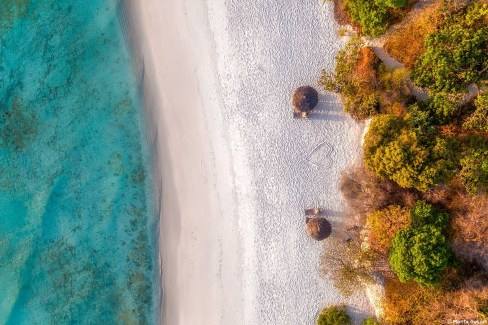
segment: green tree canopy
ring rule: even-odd
[[[445,229],[449,221],[449,214],[445,213],[439,211],[434,207],[430,204],[422,200],[418,200],[412,208],[410,212],[412,223],[412,227],[420,227],[426,225],[433,225],[441,229]]]
[[[353,21],[361,26],[361,31],[365,34],[370,36],[377,37],[384,33],[389,25],[390,24],[391,16],[388,12],[388,8],[403,8],[408,4],[407,0],[345,0],[346,7]]]
[[[439,283],[441,278],[442,273],[449,263],[451,254],[447,241],[441,230],[433,225],[426,225],[418,228],[411,228],[400,231],[393,240],[391,249],[389,255],[389,262],[394,273],[397,275],[401,282],[405,282],[410,280],[414,280],[423,285],[435,285]]]
[[[457,165],[456,156],[453,152],[454,143],[447,139],[436,137],[424,137],[419,133],[415,131],[410,120],[392,115],[385,114],[374,117],[365,138],[364,149],[366,166],[380,177],[393,180],[404,188],[413,187],[423,192],[433,185],[443,182],[453,176]]]
[[[445,124],[450,123],[455,116],[459,113],[460,109],[456,102],[459,99],[454,96],[450,95],[446,93],[436,93],[427,100],[420,105],[435,119],[436,124]]]
[[[424,41],[426,49],[416,64],[412,74],[413,81],[421,86],[435,91],[454,92],[462,91],[471,83],[476,83],[486,78],[488,71],[488,4],[477,1],[453,14],[451,10],[446,10],[444,17],[444,22],[440,29],[428,35]]]

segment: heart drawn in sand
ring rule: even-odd
[[[334,150],[333,146],[329,142],[323,141],[316,145],[307,156],[306,159],[310,164],[316,168],[329,168],[333,163],[333,159],[332,155]]]

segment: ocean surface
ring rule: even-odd
[[[143,122],[143,102],[120,17],[120,2],[115,0],[0,0],[0,316],[0,324],[153,324],[157,322],[159,306],[157,259],[157,221],[151,196],[150,158]]]

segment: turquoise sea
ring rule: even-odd
[[[0,324],[156,324],[159,308],[157,257],[157,220],[151,196],[150,158],[143,122],[143,102],[120,17],[120,2],[115,0],[0,0]]]

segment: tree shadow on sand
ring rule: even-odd
[[[319,212],[318,216],[327,218],[328,217],[341,217],[345,215],[346,214],[342,211],[330,209],[321,209],[320,214]]]
[[[325,95],[323,94],[319,94],[319,100],[316,106],[310,114],[309,117],[310,120],[317,120],[340,121],[345,121],[351,119],[343,111],[342,106],[335,96],[329,94]]]
[[[355,307],[351,306],[347,306],[347,312],[348,314],[351,318],[352,319],[359,322],[371,316],[370,314],[365,311]]]

